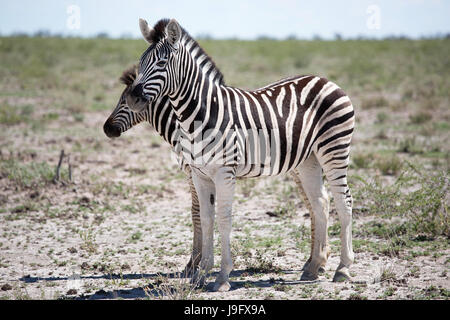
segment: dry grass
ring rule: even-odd
[[[162,270],[181,270],[189,258],[192,234],[188,185],[172,159],[169,148],[154,131],[143,124],[115,140],[106,139],[102,131],[103,123],[113,109],[123,87],[117,79],[125,68],[135,63],[146,45],[140,40],[18,38],[2,38],[0,70],[0,285],[5,288],[0,297],[6,299],[73,298],[254,299],[414,299],[418,298],[447,299],[450,285],[446,272],[449,260],[448,175],[450,167],[448,90],[450,75],[448,60],[449,40],[391,41],[201,41],[221,69],[228,84],[248,88],[256,88],[286,76],[298,74],[317,74],[333,80],[347,92],[355,105],[357,121],[351,158],[350,181],[355,203],[353,232],[356,260],[350,271],[358,284],[335,284],[330,281],[339,262],[340,226],[332,202],[329,234],[332,253],[321,282],[309,285],[299,284],[300,268],[308,257],[310,248],[309,216],[297,195],[294,183],[287,176],[239,181],[234,208],[233,237],[235,269],[231,281],[234,291],[219,294],[196,288],[184,277],[163,275]],[[52,183],[61,149],[71,156],[74,180],[66,185]],[[68,277],[79,273],[81,284],[76,294],[68,295]],[[386,265],[402,266],[382,271],[383,282],[372,282],[374,275]],[[61,179],[68,181],[67,164],[62,164]],[[217,242],[215,272],[219,267],[219,254]],[[410,269],[409,278],[402,273]]]

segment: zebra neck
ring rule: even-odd
[[[222,95],[226,88],[223,82],[223,75],[208,55],[203,50],[196,41],[186,35],[180,48],[180,61],[183,61],[183,66],[180,66],[180,75],[178,89],[176,93],[170,97],[171,102],[181,128],[188,133],[192,133],[194,129],[194,124],[201,122],[207,122],[212,117],[217,117],[224,112]]]
[[[195,135],[200,131],[204,131],[213,128],[218,124],[229,119],[230,110],[228,110],[229,106],[224,97],[227,93],[227,87],[216,82],[209,78],[200,77],[198,81],[193,84],[189,94],[185,95],[183,99],[177,99],[173,101],[176,117],[181,129],[188,135]]]
[[[153,105],[149,106],[146,112],[146,119],[149,123],[158,133],[163,139],[174,147],[177,142],[177,132],[179,129],[179,125],[177,122],[176,114],[175,113],[168,97],[164,97],[159,100]]]

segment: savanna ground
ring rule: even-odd
[[[123,70],[138,60],[147,44],[140,40],[34,38],[16,37],[0,39],[0,299],[50,299],[71,298],[94,299],[123,298],[161,299],[174,298],[211,299],[449,299],[449,264],[450,260],[448,202],[450,157],[449,134],[450,40],[320,41],[201,41],[201,45],[212,56],[223,73],[228,84],[246,88],[256,88],[290,75],[311,74],[324,76],[340,85],[350,96],[356,109],[356,131],[354,136],[349,179],[354,199],[353,242],[356,259],[351,271],[354,282],[332,284],[331,279],[339,261],[339,223],[332,201],[329,225],[329,235],[332,254],[319,282],[300,283],[301,267],[308,257],[310,248],[310,219],[291,179],[285,176],[238,181],[233,220],[232,243],[235,268],[231,275],[232,291],[225,293],[212,293],[209,287],[193,290],[178,274],[188,261],[192,243],[190,197],[183,173],[179,171],[169,148],[149,125],[143,123],[116,140],[107,139],[102,130],[103,123],[113,109],[123,87],[117,80]],[[53,182],[61,150],[70,157],[71,176],[69,180],[68,157],[63,160],[59,181]],[[218,271],[220,260],[219,243],[216,239],[216,263],[214,271]]]

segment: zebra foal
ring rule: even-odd
[[[135,113],[131,111],[126,103],[126,96],[137,75],[137,70],[136,66],[132,66],[123,72],[120,81],[127,86],[122,93],[116,106],[105,122],[103,128],[105,134],[110,138],[117,138],[123,133],[135,126],[143,122],[148,122],[162,137],[167,142],[171,145],[173,149],[176,149],[177,140],[177,134],[176,121],[168,98],[162,98],[149,105],[141,113]],[[191,207],[191,215],[194,233],[192,251],[190,259],[184,269],[183,274],[189,276],[197,267],[201,258],[201,226],[199,210],[198,196],[192,181],[191,171],[190,167],[182,162],[182,158],[179,158],[179,163],[181,170],[185,172],[188,181],[192,204]]]
[[[179,127],[177,126],[176,117],[167,97],[160,98],[153,103],[149,103],[147,107],[138,113],[132,112],[126,103],[126,97],[137,76],[137,66],[132,66],[123,72],[120,81],[127,86],[123,91],[115,108],[105,122],[103,128],[106,135],[110,138],[117,138],[123,133],[135,126],[143,122],[148,122],[172,148],[177,155],[180,168],[187,176],[192,201],[191,212],[194,233],[193,240],[192,253],[189,261],[184,269],[183,273],[187,276],[191,275],[194,270],[196,270],[201,259],[202,245],[201,237],[202,237],[199,209],[198,196],[192,181],[191,169],[188,164],[183,163],[183,159],[180,155],[180,150],[178,144]],[[294,181],[297,183],[302,200],[306,205],[313,219],[311,206],[300,182],[295,175],[293,175]],[[312,237],[314,236],[314,219],[311,223]]]
[[[340,263],[334,275],[334,281],[350,278],[349,269],[354,259],[351,230],[352,210],[352,198],[347,183],[347,173],[351,140],[354,127],[354,110],[349,98],[337,85],[322,77],[310,76],[300,76],[284,79],[257,90],[251,91],[227,86],[219,69],[193,38],[174,20],[160,20],[151,30],[145,20],[140,19],[141,32],[150,45],[140,58],[138,75],[126,96],[126,103],[132,111],[138,113],[145,109],[147,105],[163,97],[167,97],[174,112],[181,134],[180,142],[183,160],[190,165],[193,182],[199,198],[202,235],[202,253],[200,268],[202,272],[208,272],[214,264],[213,247],[213,230],[216,208],[218,227],[221,239],[221,269],[215,281],[214,290],[225,291],[230,289],[229,276],[233,266],[230,249],[231,215],[236,177],[271,176],[291,172],[302,185],[311,205],[315,226],[311,259],[304,269],[302,279],[317,279],[319,269],[327,260],[327,234],[329,207],[328,195],[323,184],[322,173],[327,177],[341,224],[341,248]]]

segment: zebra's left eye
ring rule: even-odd
[[[166,63],[166,62],[167,61],[163,60],[158,62],[155,64],[159,67],[164,67]]]

